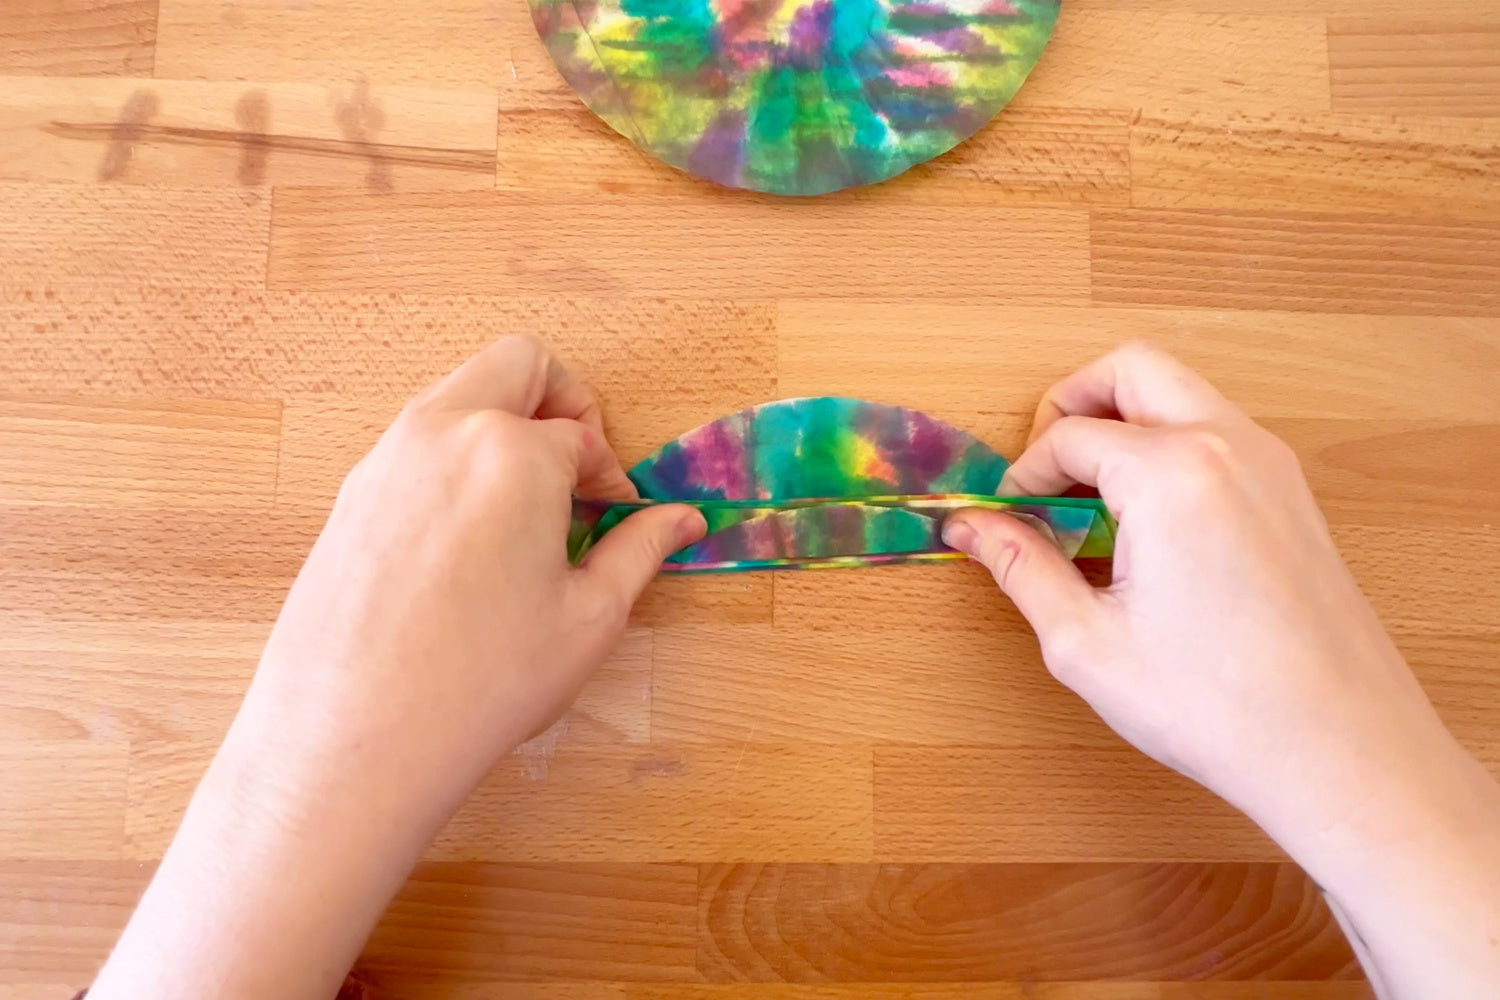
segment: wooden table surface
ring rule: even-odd
[[[1013,107],[960,150],[881,187],[803,202],[724,192],[657,165],[591,117],[560,80],[515,0],[7,0],[0,7],[0,999],[63,997],[89,979],[162,851],[253,670],[260,644],[345,472],[409,395],[501,332],[539,332],[598,388],[618,450],[631,461],[682,430],[752,403],[799,394],[848,393],[927,409],[1013,453],[1047,384],[1123,339],[1146,336],[1179,353],[1296,446],[1353,568],[1459,738],[1500,768],[1500,22],[1492,0],[1067,0],[1052,47]],[[1351,1000],[1369,995],[1348,948],[1309,880],[1234,810],[1127,748],[1045,673],[1025,625],[973,565],[662,580],[640,606],[626,641],[561,726],[500,765],[437,842],[376,933],[359,967],[381,996],[609,1000],[955,1000]]]

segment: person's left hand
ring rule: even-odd
[[[288,596],[235,729],[255,729],[288,761],[289,779],[305,768],[326,766],[344,782],[377,772],[385,789],[432,823],[441,823],[500,756],[543,729],[563,712],[621,637],[631,608],[668,554],[702,537],[704,521],[691,507],[654,507],[631,516],[592,549],[581,567],[570,567],[565,551],[573,495],[628,500],[637,495],[606,441],[596,401],[537,340],[511,336],[489,347],[412,401],[345,481],[328,522]]]
[[[499,757],[558,717],[620,637],[633,603],[668,555],[702,536],[705,524],[695,509],[657,506],[630,516],[573,568],[565,557],[572,493],[625,500],[635,493],[604,437],[596,402],[538,342],[514,336],[494,344],[411,402],[346,480],[324,529],[287,598],[239,714],[191,803],[169,851],[90,994],[104,1000],[279,997],[300,1000],[331,996],[385,906],[432,837]]]

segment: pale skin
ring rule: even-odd
[[[505,338],[414,399],[346,481],[329,520],[289,595],[240,712],[197,792],[161,866],[90,993],[91,1000],[331,998],[393,894],[441,826],[499,758],[558,717],[621,636],[630,610],[666,555],[702,536],[703,520],[688,507],[656,507],[629,517],[574,569],[563,555],[571,494],[626,498],[634,493],[605,437],[594,399],[536,340]],[[1292,452],[1196,374],[1155,349],[1130,345],[1065,378],[1043,398],[1030,442],[1001,491],[1048,496],[1077,483],[1095,486],[1121,523],[1112,584],[1097,590],[1032,527],[1001,513],[968,511],[950,520],[945,540],[981,561],[1036,630],[1048,669],[1135,747],[1214,791],[1262,826],[1325,890],[1386,1000],[1489,1000],[1500,982],[1500,786],[1448,733],[1339,556]]]

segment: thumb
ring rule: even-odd
[[[966,510],[952,516],[943,529],[945,543],[984,564],[1000,588],[1032,626],[1044,644],[1060,628],[1077,625],[1081,617],[1092,615],[1100,596],[1057,546],[1047,526],[1036,519],[993,510]]]
[[[612,529],[589,550],[580,568],[587,586],[607,605],[619,605],[628,612],[657,573],[664,561],[675,552],[701,539],[707,530],[702,513],[691,507],[679,505],[649,506],[631,514]]]

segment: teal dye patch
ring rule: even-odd
[[[1055,27],[1060,0],[785,0],[771,4],[758,0],[529,0],[537,30],[563,75],[596,114],[647,151],[674,166],[722,184],[779,194],[813,195],[887,179],[952,148],[986,124],[1010,101],[1038,60]]]

